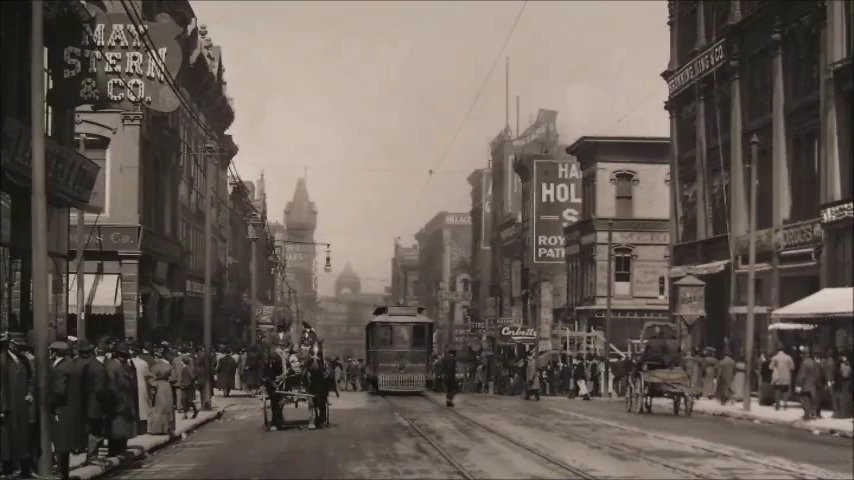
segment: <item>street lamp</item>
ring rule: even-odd
[[[326,246],[327,248],[325,253],[326,253],[325,261],[324,272],[329,273],[333,270],[332,269],[330,254],[330,247],[328,243]]]

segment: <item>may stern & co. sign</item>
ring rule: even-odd
[[[97,109],[135,110],[141,105],[155,111],[166,113],[175,111],[181,104],[171,85],[183,64],[183,55],[177,38],[183,31],[168,14],[158,14],[153,22],[134,21],[124,13],[107,13],[90,4],[86,5],[94,19],[82,26],[63,28],[68,32],[59,39],[66,46],[49,60],[55,74],[53,88],[49,94],[49,101],[55,106],[67,108],[90,104]]]

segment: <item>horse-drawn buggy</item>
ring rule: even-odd
[[[317,337],[316,333],[308,324],[304,324],[304,329],[298,345],[285,348],[279,346],[269,349],[266,353],[264,376],[264,387],[265,393],[262,398],[264,426],[268,430],[278,430],[287,428],[284,411],[290,404],[298,409],[300,403],[306,403],[309,413],[308,430],[330,426],[329,404],[329,393],[335,391],[334,376],[331,363],[325,358],[323,351],[323,342]]]
[[[681,351],[674,324],[665,322],[647,322],[641,331],[641,341],[644,346],[643,351],[630,375],[625,399],[627,411],[638,413],[652,413],[652,403],[654,398],[667,398],[673,400],[673,413],[677,416],[684,405],[685,416],[691,415],[693,409],[694,393],[690,377],[681,364]]]

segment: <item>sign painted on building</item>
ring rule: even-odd
[[[470,214],[460,214],[455,213],[451,214],[447,214],[445,218],[445,223],[448,225],[470,225],[472,222],[472,218]]]
[[[99,109],[133,110],[139,105],[164,113],[173,112],[181,103],[171,87],[183,63],[183,55],[177,39],[184,31],[168,14],[160,13],[153,22],[132,20],[126,13],[107,13],[89,3],[86,7],[94,17],[93,21],[78,28],[69,27],[59,30],[67,33],[60,41],[65,44],[49,61],[56,73],[49,100],[54,106],[67,108],[82,105],[92,105]]]
[[[775,239],[775,248],[778,250],[785,250],[797,248],[812,247],[821,242],[823,237],[823,230],[818,219],[796,224],[785,226],[777,235]]]
[[[140,228],[135,226],[94,226],[88,225],[84,227],[84,242],[86,250],[110,251],[121,251],[134,252],[140,250],[140,243],[141,235]],[[69,249],[77,250],[77,240],[76,225],[69,226]]]
[[[726,63],[727,57],[725,40],[721,39],[712,46],[701,52],[681,67],[667,79],[669,95],[671,97],[677,94]]]
[[[489,249],[492,236],[492,178],[492,172],[488,169],[484,169],[482,175],[482,182],[481,191],[482,199],[481,208],[482,212],[481,217],[481,249]]]
[[[568,160],[544,160],[534,160],[533,196],[532,206],[533,220],[533,253],[534,263],[564,263],[564,241],[563,228],[578,221],[581,211],[581,172],[576,162]]]
[[[313,245],[287,243],[284,245],[285,249],[285,258],[287,266],[298,266],[302,267],[313,266],[313,262],[315,257],[315,246]]]

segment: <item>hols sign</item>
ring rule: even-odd
[[[80,27],[62,29],[68,32],[59,39],[65,45],[50,62],[54,73],[54,87],[49,94],[49,100],[54,106],[67,108],[83,105],[91,105],[98,109],[134,110],[140,105],[165,114],[179,108],[180,102],[170,86],[169,78],[175,79],[182,65],[183,57],[177,38],[183,31],[168,14],[159,14],[154,21],[140,25],[121,13],[106,13],[88,3],[87,8],[94,17],[93,21]]]
[[[533,250],[534,263],[564,263],[564,244],[563,227],[577,222],[581,212],[581,186],[582,175],[577,163],[570,160],[553,160],[539,159],[534,161],[533,215],[534,221],[533,233],[534,237]]]

